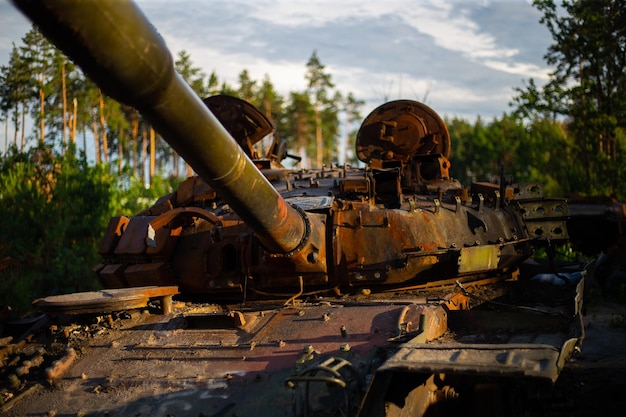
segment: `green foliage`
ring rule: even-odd
[[[207,93],[207,88],[204,84],[204,80],[205,74],[198,68],[193,66],[190,55],[187,51],[183,50],[178,53],[175,65],[176,70],[196,93],[201,97],[205,96]]]
[[[177,187],[180,181],[174,177],[167,178],[159,175],[154,177],[149,185],[144,183],[136,178],[132,178],[124,188],[121,194],[120,205],[115,210],[116,215],[135,215],[145,209],[153,205],[157,199],[173,192]]]
[[[548,28],[554,41],[545,55],[546,62],[553,67],[550,80],[540,89],[531,78],[525,89],[518,89],[513,102],[516,114],[525,120],[539,118],[563,121],[567,127],[568,140],[565,157],[569,159],[567,190],[580,195],[614,195],[621,199],[626,198],[626,186],[623,180],[626,173],[623,138],[626,125],[626,82],[624,76],[626,69],[626,33],[623,28],[626,21],[626,10],[622,0],[566,0],[558,4],[553,0],[535,0],[534,5],[543,15],[540,22]]]
[[[317,51],[314,51],[306,64],[307,70],[305,76],[308,83],[307,93],[313,108],[315,130],[314,139],[315,162],[314,166],[320,169],[323,164],[328,164],[336,161],[336,157],[335,152],[337,148],[336,143],[338,131],[338,117],[339,107],[343,99],[341,94],[336,90],[333,92],[335,86],[332,80],[332,75],[326,71],[325,65],[323,65],[317,55]]]
[[[343,151],[345,158],[345,162],[346,162],[352,165],[358,165],[359,161],[355,153],[356,149],[356,137],[363,117],[361,114],[361,110],[365,103],[365,101],[357,99],[350,91],[343,102],[343,110],[346,115],[346,138]]]
[[[11,305],[19,311],[25,311],[33,298],[54,294],[90,290],[99,286],[91,269],[98,261],[97,247],[112,211],[111,202],[116,199],[115,181],[104,165],[89,166],[84,158],[76,158],[71,151],[62,156],[56,155],[47,148],[41,146],[22,153],[13,150],[0,161],[0,234],[4,237],[0,249],[0,258],[10,259],[9,266],[0,271],[0,305]]]
[[[173,178],[155,177],[149,187],[135,179],[125,181],[113,175],[109,167],[103,164],[90,166],[84,157],[76,158],[73,151],[60,155],[55,154],[48,148],[40,146],[23,153],[13,148],[0,161],[0,230],[3,240],[0,244],[0,260],[6,267],[0,270],[0,305],[10,305],[20,313],[27,312],[32,300],[42,296],[98,289],[99,285],[92,268],[100,261],[98,247],[111,215],[132,215],[152,205],[158,197],[170,193],[177,180]],[[123,188],[118,183],[126,183]]]
[[[279,125],[281,129],[279,132],[281,137],[286,140],[288,145],[296,153],[300,153],[303,149],[307,155],[314,155],[315,149],[315,142],[309,139],[315,138],[315,113],[309,95],[305,93],[291,92],[288,101],[286,110],[290,117],[286,117],[284,121]]]
[[[18,133],[21,133],[21,140],[19,144],[20,149],[24,149],[25,143],[24,118],[22,117],[28,110],[27,108],[29,95],[29,91],[32,81],[29,76],[26,65],[25,60],[20,54],[20,50],[13,44],[8,66],[0,66],[0,109],[5,120],[11,120],[15,133],[14,132],[13,144],[18,147]]]
[[[588,264],[591,260],[588,256],[579,251],[569,242],[564,243],[560,243],[550,247],[540,246],[536,247],[533,256],[534,259],[539,260],[549,260],[552,256],[552,260],[557,263],[573,264],[571,263]]]
[[[501,169],[516,182],[540,182],[548,194],[554,196],[561,196],[571,191],[571,184],[576,182],[576,167],[569,167],[571,160],[568,156],[572,151],[572,145],[561,123],[544,119],[537,119],[528,124],[514,115],[504,115],[485,124],[480,118],[472,124],[464,120],[457,119],[447,120],[452,144],[451,161],[451,175],[466,185],[476,181],[498,181],[497,177]]]

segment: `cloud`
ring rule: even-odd
[[[162,35],[173,53],[184,50],[190,53],[193,63],[207,74],[215,71],[220,80],[237,87],[239,73],[246,68],[253,79],[260,80],[267,74],[282,95],[306,88],[305,65],[314,49],[331,74],[338,89],[344,93],[350,92],[367,101],[368,110],[387,99],[405,98],[425,100],[440,113],[471,114],[489,117],[498,115],[507,110],[513,88],[531,77],[545,81],[547,72],[540,61],[550,39],[548,31],[537,23],[539,14],[526,0],[470,1],[435,0],[431,1],[403,0],[376,1],[370,0],[231,0],[227,2],[190,0],[137,0],[139,6]],[[11,40],[17,43],[31,25],[5,0],[0,1],[0,32],[0,48],[7,43],[0,64],[7,62]]]
[[[426,2],[405,1],[365,2],[361,0],[335,1],[280,1],[262,1],[250,8],[250,15],[268,24],[277,26],[306,27],[310,29],[326,27],[333,22],[340,22],[349,19],[367,20],[388,15],[396,16],[407,25],[432,38],[436,46],[452,51],[459,52],[469,59],[496,58],[511,58],[519,52],[514,48],[498,47],[496,37],[483,31],[479,25],[469,17],[469,10],[477,6],[476,2],[459,3],[439,0]],[[394,44],[399,39],[392,39]]]
[[[534,64],[522,63],[509,63],[501,61],[495,61],[487,60],[483,62],[485,66],[502,72],[518,75],[525,77],[530,77],[543,80],[547,80],[549,76],[549,70],[546,68],[541,68]]]
[[[418,30],[433,37],[435,44],[445,49],[458,52],[471,59],[506,57],[511,57],[517,53],[517,49],[498,47],[496,40],[493,36],[482,31],[480,27],[472,20],[468,18],[466,9],[457,7],[448,2],[439,1],[431,3],[431,5],[408,9],[403,15],[407,22],[412,22]]]

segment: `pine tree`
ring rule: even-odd
[[[279,132],[281,123],[284,123],[283,110],[283,99],[276,90],[268,74],[265,74],[258,89],[257,89],[255,98],[252,103],[260,111],[265,115],[273,126],[276,132],[275,135],[280,136]],[[268,148],[272,144],[261,143],[260,154],[265,155]]]
[[[298,155],[303,158],[302,164],[305,168],[308,164],[307,155],[312,154],[313,149],[309,149],[315,144],[310,139],[314,137],[315,129],[315,113],[309,95],[305,93],[291,92],[289,98],[285,111],[286,112],[285,123],[281,125],[282,132],[280,131],[281,137],[285,139],[289,147],[295,150]]]
[[[38,127],[38,139],[40,144],[45,143],[46,133],[46,100],[51,91],[51,82],[54,78],[55,70],[53,63],[54,59],[54,50],[52,46],[34,26],[22,39],[24,45],[20,48],[20,52],[28,68],[28,73],[31,80],[31,85],[30,100],[37,101],[38,105],[33,107],[32,115]]]
[[[355,148],[355,139],[362,117],[360,112],[365,103],[364,101],[356,98],[352,92],[348,93],[348,94],[343,102],[343,110],[345,113],[346,120],[345,133],[345,139],[343,143],[343,148],[342,153],[344,157],[344,161],[349,163],[356,164],[358,161],[354,152]]]
[[[178,53],[175,63],[175,67],[178,72],[197,95],[202,98],[208,94],[208,84],[206,87],[204,81],[205,75],[200,68],[195,67],[188,52],[183,50]],[[179,164],[180,158],[176,152],[172,150],[173,156],[174,177],[179,178]],[[193,174],[191,166],[185,162],[185,171],[187,178]]]
[[[332,132],[325,132],[328,128],[332,127],[332,123],[337,121],[336,108],[336,102],[337,96],[332,94],[332,90],[334,86],[331,75],[327,73],[317,54],[314,50],[306,65],[307,69],[305,77],[308,83],[307,93],[311,98],[311,102],[313,106],[315,129],[315,166],[320,169],[326,159],[328,162],[332,157],[329,150],[325,149],[325,135],[333,141]]]
[[[9,119],[11,120],[14,132],[13,145],[21,150],[24,150],[25,144],[25,129],[24,122],[27,111],[28,111],[27,104],[29,96],[29,90],[30,80],[25,62],[22,57],[18,48],[13,44],[8,65],[0,67],[0,109],[6,123],[5,130],[7,146],[9,141],[8,132]],[[21,128],[21,143],[18,147],[18,134]]]

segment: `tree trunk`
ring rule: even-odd
[[[72,144],[74,144],[76,140],[77,119],[77,100],[74,96],[73,101],[73,115],[72,119],[71,128],[70,139]]]
[[[67,145],[67,99],[66,84],[66,80],[65,63],[63,62],[61,66],[61,70],[62,92],[62,96],[63,128],[62,139],[64,145]]]
[[[43,87],[42,85],[39,89],[40,107],[40,142],[43,146],[44,142],[45,134],[45,122],[44,118],[45,112],[44,106],[45,100],[45,92],[43,91]]]
[[[297,113],[295,115],[296,120],[295,131],[295,140],[298,153],[302,158],[300,162],[302,168],[309,168],[309,160],[306,149],[306,143],[304,123],[305,123],[303,114]]]
[[[87,143],[86,126],[82,126],[81,133],[82,131],[83,141],[83,149],[86,154],[87,150]]]
[[[95,159],[96,164],[100,164],[102,162],[100,154],[100,144],[98,130],[98,125],[96,120],[95,109],[93,109],[92,118],[92,125],[94,141]]]
[[[142,146],[141,150],[140,169],[140,177],[143,184],[147,183],[146,182],[145,171],[145,164],[147,160],[148,134],[147,130],[146,131],[145,125],[142,129]]]
[[[103,150],[104,162],[108,164],[108,144],[107,135],[106,122],[104,114],[104,102],[103,95],[101,89],[98,89],[99,99],[99,113],[100,127],[102,130],[102,138]]]
[[[173,151],[173,172],[175,177],[178,178],[179,174],[179,156],[177,152],[175,151]]]
[[[316,105],[315,113],[316,135],[315,133],[316,139],[316,168],[321,168],[323,163],[323,143],[321,121],[321,117],[319,107],[318,109]]]
[[[25,148],[25,128],[26,106],[26,101],[22,100],[22,111],[21,115],[22,117],[22,121],[21,128],[22,126],[21,133],[21,146],[20,150],[23,152]]]
[[[9,117],[7,112],[5,122],[5,154],[7,153],[8,149],[9,138],[8,133]]]
[[[123,133],[121,128],[118,133],[118,168],[120,176],[120,178],[122,173],[123,167]]]
[[[16,100],[13,118],[14,128],[14,139],[13,141],[15,146],[17,147],[18,139],[19,124],[18,120],[19,110],[19,104]]]
[[[138,164],[138,144],[139,124],[138,115],[136,111],[131,112],[131,138],[132,144],[131,148],[132,168],[133,173],[137,174]]]
[[[150,158],[149,175],[150,183],[152,183],[152,181],[155,175],[156,155],[155,145],[156,141],[154,128],[150,127],[149,137],[150,141]]]

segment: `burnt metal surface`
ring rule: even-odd
[[[360,160],[370,164],[374,161],[376,165],[382,166],[383,162],[398,161],[407,161],[412,158],[428,155],[440,155],[444,158],[448,158],[450,154],[450,138],[446,125],[437,113],[432,109],[424,104],[409,100],[398,100],[384,104],[371,113],[364,121],[357,135],[356,146],[357,155]]]
[[[446,400],[456,404],[471,382],[521,385],[554,380],[582,337],[581,329],[571,317],[579,319],[578,305],[570,303],[538,306],[530,314],[507,297],[511,285],[520,294],[526,291],[556,291],[548,286],[533,288],[530,280],[482,284],[469,292],[469,287],[437,288],[419,293],[408,291],[402,293],[321,298],[282,305],[271,302],[255,302],[244,305],[227,305],[175,302],[171,314],[150,314],[146,308],[103,316],[55,315],[44,328],[30,329],[31,339],[5,356],[17,365],[5,365],[2,372],[12,372],[28,401],[17,398],[2,405],[7,416],[51,414],[189,416],[209,415],[272,416],[307,415],[393,416],[395,409],[405,413],[416,398],[426,395],[425,411],[444,393],[457,393]],[[405,388],[418,386],[433,375],[445,380],[425,385],[401,401],[396,397],[405,390],[396,388],[400,380]],[[42,364],[29,365],[23,358],[34,358],[42,354]],[[54,377],[54,383],[36,377],[41,373]],[[18,370],[18,366],[31,366],[29,375]],[[533,298],[525,298],[525,308],[531,308]]]
[[[540,185],[474,183],[466,187],[449,176],[450,137],[444,122],[433,109],[412,99],[382,104],[366,117],[357,135],[357,153],[365,168],[332,165],[316,169],[284,169],[279,163],[287,155],[285,143],[275,136],[269,153],[260,156],[254,145],[274,130],[268,120],[249,103],[223,96],[200,100],[174,70],[170,54],[157,32],[132,2],[20,0],[14,2],[50,40],[71,57],[109,95],[136,108],[198,174],[135,216],[112,217],[99,248],[103,261],[93,269],[107,289],[99,293],[49,297],[35,303],[53,322],[47,332],[22,336],[7,358],[39,337],[41,347],[56,354],[44,384],[17,374],[17,355],[5,362],[8,385],[20,395],[35,395],[36,402],[10,402],[4,409],[17,415],[47,413],[126,415],[424,416],[443,403],[473,402],[477,387],[507,387],[513,397],[519,384],[554,383],[567,359],[576,352],[585,335],[581,323],[583,273],[570,274],[567,283],[554,268],[524,274],[519,271],[537,248],[568,240],[566,201],[546,198]],[[97,320],[95,325],[67,324],[68,318]],[[151,315],[156,303],[162,307],[161,315]],[[185,302],[170,302],[177,291]]]
[[[287,306],[255,305],[236,311],[244,320],[224,321],[224,308],[214,305],[177,307],[173,314],[165,315],[133,314],[132,318],[110,326],[104,321],[103,332],[84,343],[79,356],[56,390],[39,389],[36,404],[17,403],[12,411],[18,415],[26,408],[35,413],[74,413],[80,410],[85,414],[136,415],[140,413],[151,415],[198,415],[202,412],[212,414],[227,409],[237,415],[290,415],[294,387],[287,386],[286,382],[312,367],[321,359],[326,362],[329,358],[347,361],[360,380],[374,371],[373,366],[388,344],[419,331],[420,315],[438,316],[440,325],[429,332],[428,339],[434,339],[446,331],[443,305],[465,307],[468,302],[458,295],[454,301],[415,304],[415,300],[371,300],[359,303],[347,299],[344,303],[324,301]],[[73,395],[73,401],[65,403],[60,399],[58,389]],[[123,402],[118,398],[123,393]]]
[[[222,95],[218,95],[204,98],[203,102],[220,121],[230,134],[239,144],[249,158],[253,159],[259,159],[259,156],[254,147],[255,144],[273,132],[274,128],[269,120],[251,104],[243,100],[234,97]]]
[[[50,296],[33,301],[33,306],[41,311],[52,313],[78,314],[111,312],[142,308],[147,306],[149,299],[159,299],[164,313],[170,313],[172,297],[179,293],[177,286],[167,287],[147,286],[149,287],[136,287],[115,289]]]

